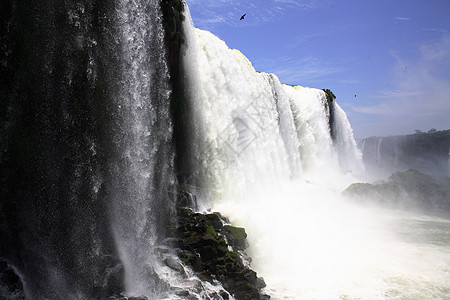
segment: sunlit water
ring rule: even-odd
[[[262,190],[244,201],[227,201],[218,205],[214,208],[231,216],[232,221],[246,228],[251,246],[248,250],[253,259],[252,265],[265,280],[268,286],[266,290],[274,299],[450,299],[450,220],[417,214],[357,205],[340,198],[337,192],[315,184],[297,182],[278,191]]]
[[[202,178],[200,186],[194,188],[204,209],[219,211],[230,219],[233,224],[245,227],[250,245],[246,251],[253,259],[251,265],[267,283],[266,291],[274,299],[450,299],[450,245],[449,220],[361,205],[342,198],[339,193],[351,183],[359,181],[364,170],[351,128],[344,111],[334,102],[334,142],[331,137],[328,122],[329,112],[325,109],[326,97],[323,91],[304,87],[281,85],[275,75],[256,72],[249,61],[239,51],[229,49],[223,41],[205,31],[191,29],[188,40],[186,55],[189,64],[188,78],[196,78],[196,84],[191,92],[196,112],[197,125],[203,130],[196,142],[200,148],[198,168]]]
[[[246,251],[253,259],[251,266],[267,283],[266,292],[274,299],[450,299],[450,219],[360,205],[342,198],[339,193],[365,171],[345,112],[334,101],[334,121],[330,122],[330,112],[325,92],[319,89],[282,85],[275,75],[256,72],[249,60],[239,51],[229,49],[224,42],[208,32],[194,29],[187,12],[181,53],[186,90],[186,101],[190,101],[192,138],[186,148],[193,153],[192,180],[185,185],[198,196],[200,208],[219,211],[235,225],[245,227],[250,245]],[[103,242],[117,252],[123,267],[125,296],[146,296],[150,299],[184,299],[187,291],[191,299],[218,299],[223,289],[219,282],[204,282],[187,266],[183,265],[165,232],[175,186],[173,124],[171,118],[169,76],[159,1],[138,1],[120,0],[115,7],[115,15],[108,21],[117,31],[109,48],[119,50],[114,55],[120,63],[113,79],[107,76],[101,80],[111,81],[111,102],[107,112],[111,119],[100,126],[111,126],[111,133],[99,139],[93,134],[92,150],[107,148],[107,154],[98,161],[108,161],[98,178],[95,170],[92,201],[99,199],[99,211],[107,202],[107,221],[98,222],[112,228],[97,230],[96,212],[86,220],[91,220],[93,245],[81,252],[75,247],[60,247],[66,239],[65,231],[57,232],[60,227],[75,227],[83,222],[67,223],[58,221],[72,212],[86,212],[67,205],[76,197],[84,198],[83,190],[76,187],[85,177],[73,169],[80,181],[73,186],[73,197],[60,197],[55,208],[50,200],[46,209],[29,208],[32,213],[42,211],[52,218],[46,226],[35,228],[36,241],[23,249],[24,270],[14,269],[23,282],[27,299],[89,299],[95,289],[115,283],[107,282],[93,283],[83,275],[93,276],[101,262],[91,269],[89,264],[97,259],[107,260],[109,250],[102,254]],[[95,60],[91,57],[89,76],[98,77]],[[101,240],[104,230],[110,230],[113,242]],[[67,239],[68,243],[84,236],[76,230]],[[31,266],[35,255],[44,266]],[[90,169],[91,165],[80,158],[79,164]],[[30,197],[25,204],[40,205]],[[96,254],[85,261],[82,253]],[[376,155],[380,159],[381,138]],[[0,295],[7,293],[0,285]],[[63,262],[52,265],[59,257]],[[28,214],[17,214],[25,219]]]

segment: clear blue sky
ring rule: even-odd
[[[338,102],[346,112],[354,129],[355,136],[359,138],[375,135],[411,134],[416,129],[427,131],[431,128],[450,129],[450,0],[274,0],[186,0],[196,27],[210,31],[226,42],[229,47],[238,49],[251,60],[256,70],[276,74],[283,83],[331,89],[337,97]],[[247,14],[244,20],[239,20],[243,13]]]

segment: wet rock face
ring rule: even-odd
[[[232,295],[237,299],[270,299],[270,297],[262,293],[261,289],[265,287],[264,279],[258,278],[256,272],[252,270],[244,264],[243,258],[245,254],[242,251],[248,247],[247,236],[244,228],[237,227],[229,225],[223,225],[228,221],[217,212],[207,214],[197,213],[188,207],[177,207],[178,219],[177,236],[178,240],[179,256],[181,260],[195,271],[198,277],[204,280],[211,281],[216,280],[222,283],[223,287]]]
[[[4,261],[0,259],[0,299],[25,299],[22,282],[20,278],[16,273],[13,268],[12,268]]]

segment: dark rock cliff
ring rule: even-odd
[[[393,172],[406,170],[412,168],[428,174],[437,175],[449,175],[450,143],[450,130],[445,130],[441,131],[419,132],[414,134],[398,136],[376,137],[371,137],[357,141],[362,152],[364,163],[369,170],[387,175]]]
[[[175,158],[175,167],[178,181],[181,183],[188,183],[191,177],[193,169],[193,153],[192,149],[195,132],[193,121],[192,108],[184,77],[186,71],[183,67],[183,53],[186,48],[186,38],[183,27],[185,26],[187,9],[186,4],[183,0],[161,0],[161,4],[163,16],[163,24],[166,34],[165,38],[167,47],[171,88],[172,90],[170,100],[172,119],[174,120],[173,137],[177,154]]]

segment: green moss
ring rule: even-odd
[[[207,234],[209,234],[213,235],[217,240],[218,236],[218,235],[215,230],[213,226],[212,225],[208,225],[206,229]]]
[[[225,254],[225,255],[220,258],[219,259],[219,260],[224,261],[229,261],[234,262],[238,261],[240,256],[239,255],[237,252],[233,251],[230,251]]]
[[[327,95],[327,99],[331,102],[336,99],[336,97],[332,91],[328,89],[323,89],[323,90],[326,94]]]
[[[214,221],[219,220],[220,222],[220,217],[218,213],[210,213],[212,214],[207,214],[205,215],[209,220]]]
[[[226,225],[222,228],[228,232],[236,239],[240,240],[248,238],[244,228],[232,226],[230,225]]]

